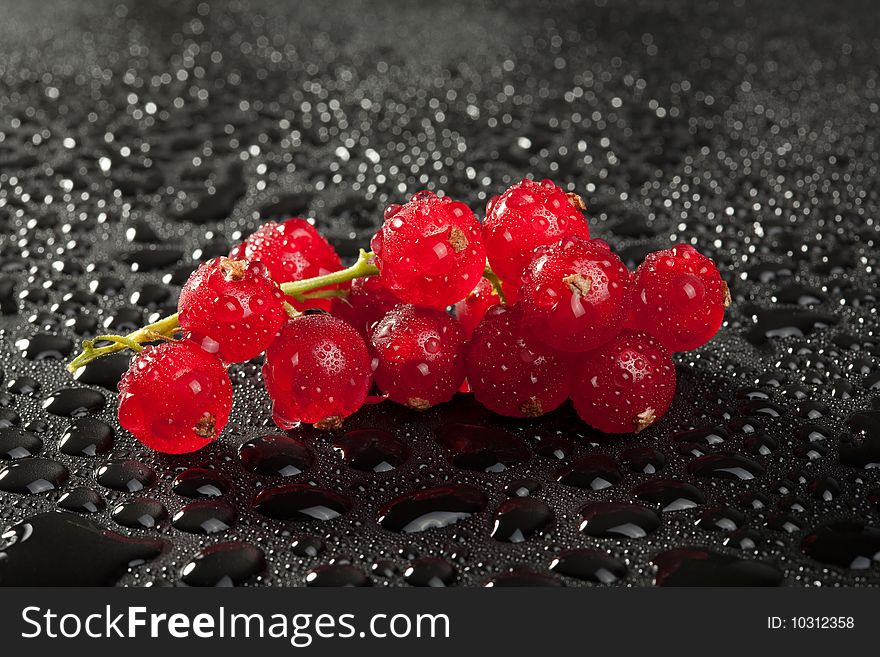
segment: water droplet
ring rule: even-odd
[[[683,547],[660,553],[653,558],[657,568],[656,583],[660,586],[777,586],[782,583],[783,575],[779,569],[768,563],[744,559],[699,548]]]
[[[114,584],[130,565],[154,559],[161,553],[165,545],[165,541],[130,538],[108,530],[81,516],[64,512],[48,512],[29,518],[11,527],[0,539],[0,586],[105,586]]]
[[[234,524],[236,519],[235,509],[230,505],[221,501],[198,501],[187,504],[174,514],[171,522],[175,528],[192,534],[216,534],[224,532]]]
[[[385,472],[398,467],[406,461],[410,453],[408,446],[396,439],[392,433],[381,429],[359,429],[349,431],[342,435],[334,438],[333,447],[350,467],[361,471]]]
[[[259,548],[245,542],[235,541],[215,544],[202,549],[181,571],[181,580],[190,586],[227,587],[243,584],[249,579],[265,570],[266,564],[264,552]]]
[[[497,508],[493,517],[493,528],[490,535],[497,540],[516,543],[525,541],[535,533],[544,529],[554,518],[554,512],[545,502],[529,497],[516,497],[503,501]]]
[[[550,565],[550,569],[557,573],[584,581],[611,584],[627,576],[627,568],[624,562],[601,551],[587,548],[564,551],[554,558]]]
[[[259,493],[254,502],[254,508],[263,515],[271,518],[283,520],[316,520],[325,521],[334,519],[346,513],[353,506],[349,499],[331,490],[302,484],[288,484],[265,489]]]
[[[652,510],[643,506],[635,504],[618,502],[598,502],[588,504],[580,510],[582,518],[579,529],[590,536],[616,538],[623,537],[633,539],[644,537],[656,530],[661,524],[660,517]]]
[[[409,533],[420,532],[430,529],[447,527],[485,509],[487,502],[486,496],[478,489],[472,486],[457,484],[451,484],[421,490],[398,497],[381,508],[378,513],[378,521],[381,526],[391,531]]]
[[[265,435],[243,443],[239,449],[239,457],[244,467],[257,474],[268,475],[293,476],[308,470],[312,465],[314,459],[308,447],[302,442],[294,438],[284,435]]]

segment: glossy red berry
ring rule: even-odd
[[[267,350],[262,370],[265,386],[273,403],[273,419],[280,428],[289,429],[300,423],[311,423],[324,430],[340,427],[343,419],[357,411],[365,401],[372,381],[369,354],[363,338],[352,326],[340,319],[326,314],[303,315],[290,320],[283,328],[280,335]]]
[[[190,341],[160,343],[156,346],[147,346],[137,354],[119,382],[119,397],[118,418],[121,426],[130,432],[143,444],[159,452],[174,454],[193,452],[213,441],[226,425],[232,404],[232,389],[230,380],[225,368],[219,359]]]
[[[419,411],[450,400],[459,389],[464,378],[464,332],[457,321],[444,311],[401,304],[383,317],[373,328],[370,334],[370,344],[374,379],[377,386],[392,400]]]
[[[638,432],[650,426],[666,413],[673,399],[676,386],[676,370],[669,353],[659,341],[646,333],[625,331],[601,348],[583,355],[578,365],[571,395],[576,411],[586,423],[606,433],[625,433]]]
[[[340,270],[342,266],[339,256],[334,249],[320,233],[307,220],[300,218],[292,218],[280,223],[270,222],[264,224],[243,242],[232,248],[230,258],[252,261],[259,260],[268,268],[271,278],[279,284],[311,278]],[[318,299],[301,302],[288,298],[292,305],[299,310],[314,308],[329,310],[330,299]]]
[[[500,299],[491,283],[486,278],[481,278],[479,283],[465,298],[454,305],[455,316],[463,328],[468,339],[484,317],[489,308],[499,303]]]
[[[276,337],[287,316],[283,306],[283,295],[263,264],[220,257],[204,263],[195,270],[182,288],[178,303],[179,323],[202,348],[228,363],[247,361],[263,352]]]
[[[631,290],[631,274],[605,242],[584,240],[577,237],[568,237],[555,245],[538,249],[536,256],[527,270],[521,291],[524,321],[535,337],[556,349],[571,352],[582,352],[594,349],[609,341],[621,331],[629,313]]]
[[[378,276],[371,276],[353,279],[345,298],[333,298],[329,312],[335,316],[339,317],[349,323],[366,338],[371,327],[388,312],[401,302],[392,292],[385,287]]]
[[[556,351],[534,339],[524,326],[522,309],[518,306],[496,305],[489,310],[484,319],[474,332],[466,353],[466,367],[467,379],[476,399],[487,408],[502,415],[516,417],[537,417],[556,408],[568,397],[570,390],[571,357]]]
[[[371,244],[383,283],[404,302],[426,307],[443,308],[462,299],[475,287],[485,268],[485,256],[479,223],[468,206],[447,197],[440,198],[431,192],[423,191],[414,195],[409,202],[401,206],[393,205],[386,208],[384,224],[372,239]]]
[[[714,262],[689,245],[684,244],[649,254],[635,272],[632,305],[632,317],[629,324],[654,336],[671,351],[687,351],[701,346],[714,336],[723,321],[725,308],[730,304],[730,293]]]
[[[505,283],[505,292],[513,297],[517,296],[523,273],[531,261],[536,248],[558,242],[565,237],[577,236],[588,240],[590,236],[588,224],[583,215],[586,208],[583,201],[578,195],[566,192],[549,180],[539,182],[526,179],[515,184],[500,195],[492,198],[487,205],[486,219],[483,224],[483,235],[489,261],[492,268]]]

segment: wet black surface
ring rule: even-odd
[[[880,583],[880,351],[876,310],[878,250],[878,14],[872,3],[597,2],[458,4],[430,11],[402,3],[345,2],[329,14],[320,3],[42,3],[42,17],[23,3],[3,2],[0,26],[0,532],[0,584],[247,585],[870,585]],[[366,244],[386,206],[423,188],[442,189],[482,212],[486,199],[526,174],[551,178],[586,197],[593,234],[608,239],[632,267],[650,251],[686,239],[718,260],[735,301],[715,342],[678,358],[679,392],[669,416],[634,438],[596,435],[566,407],[535,423],[492,416],[465,397],[421,415],[387,403],[367,407],[332,436],[307,429],[278,438],[255,362],[232,368],[236,402],[230,424],[216,443],[192,456],[160,456],[142,447],[115,423],[115,383],[126,364],[123,356],[98,362],[71,378],[62,367],[81,339],[154,319],[172,311],[180,285],[198,262],[221,253],[264,220],[295,214],[311,216],[346,258]]]

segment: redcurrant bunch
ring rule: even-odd
[[[392,400],[419,411],[450,400],[460,387],[464,378],[464,332],[458,322],[444,311],[401,304],[383,317],[373,328],[370,334],[373,373],[376,385]]]
[[[566,192],[549,180],[539,182],[525,179],[511,187],[502,194],[491,199],[487,205],[483,233],[489,262],[493,270],[504,282],[505,292],[513,302],[518,298],[523,274],[533,258],[534,251],[537,247],[553,244],[566,237],[573,236],[589,239],[590,235],[588,224],[583,215],[586,207],[580,196]]]
[[[68,368],[73,370],[104,354],[163,338],[170,341],[142,349],[120,382],[119,422],[147,446],[170,454],[193,451],[212,441],[227,423],[233,390],[224,363],[243,362],[265,352],[262,374],[278,426],[288,429],[302,422],[333,430],[364,404],[373,383],[391,400],[419,410],[449,401],[456,392],[469,389],[487,409],[511,417],[538,417],[570,399],[581,418],[604,433],[635,433],[653,424],[671,407],[677,376],[670,352],[696,348],[711,338],[721,325],[730,294],[714,263],[687,244],[650,254],[632,276],[605,240],[591,239],[581,199],[548,181],[523,180],[490,201],[482,229],[467,205],[422,191],[405,204],[388,206],[382,227],[372,239],[373,254],[362,252],[356,263],[345,270],[332,246],[304,218],[265,224],[232,251],[230,257],[210,260],[195,270],[181,291],[177,313],[126,336],[101,336],[84,344],[84,351]]]
[[[283,306],[283,296],[275,282],[269,277],[267,269],[259,262],[249,262],[220,257],[210,260],[196,269],[182,288],[178,303],[179,323],[199,345],[208,352],[217,354],[223,362],[232,363],[246,361],[264,352],[275,338],[287,316]]]
[[[484,270],[486,257],[482,241],[480,224],[468,206],[447,197],[440,198],[430,191],[416,193],[405,205],[390,205],[385,212],[383,225],[370,242],[384,285],[404,302],[432,308],[444,308],[464,298],[477,284]]]
[[[178,341],[145,347],[133,360],[129,369],[120,379],[118,416],[121,425],[146,445],[160,452],[177,454],[195,451],[214,440],[226,424],[232,405],[232,389],[230,379],[222,362],[193,341]]]
[[[280,223],[272,222],[265,223],[243,242],[232,248],[229,257],[233,259],[258,260],[266,266],[272,279],[278,284],[312,278],[340,270],[342,266],[338,254],[322,235],[307,220],[300,218],[292,218]],[[290,303],[299,310],[314,308],[329,310],[330,299],[311,299],[303,302],[290,298]]]
[[[363,338],[352,326],[342,320],[326,314],[303,315],[290,320],[266,352],[262,373],[265,385],[273,404],[273,419],[279,427],[289,429],[302,422],[326,429],[338,428],[344,419],[359,409],[366,399],[372,380],[369,355]]]

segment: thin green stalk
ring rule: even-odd
[[[126,335],[104,335],[82,342],[82,350],[67,366],[67,370],[72,373],[98,358],[127,349],[141,351],[143,344],[162,339],[172,339],[180,331],[179,316],[175,313],[139,329]],[[309,279],[285,283],[279,286],[286,295],[300,299],[337,297],[336,291],[322,291],[311,294],[307,293],[329,286],[341,284],[356,278],[377,275],[380,271],[371,261],[373,253],[361,250],[357,261],[351,266],[345,269]],[[110,344],[99,346],[94,345],[101,342],[109,342]]]
[[[484,270],[483,277],[487,279],[492,285],[495,291],[502,303],[506,303],[506,298],[503,290],[501,281],[497,274],[495,273],[487,263]]]

